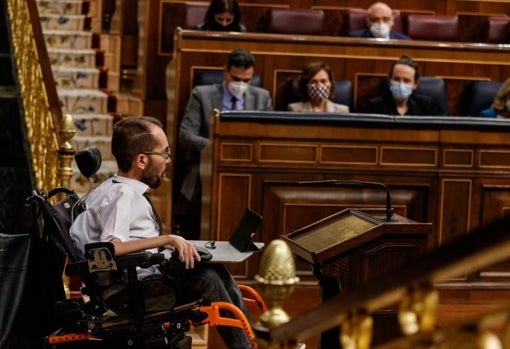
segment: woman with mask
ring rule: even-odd
[[[204,22],[196,26],[197,30],[224,31],[246,32],[245,26],[240,23],[241,15],[239,6],[236,0],[212,0],[205,15]]]
[[[502,84],[498,91],[490,108],[481,111],[480,116],[484,117],[497,118],[510,118],[510,77]]]
[[[335,86],[333,74],[329,66],[321,62],[313,62],[304,68],[299,79],[298,87],[300,95],[303,96],[303,101],[289,104],[287,108],[289,111],[302,112],[320,112],[345,113],[349,113],[349,107],[345,105],[333,103],[332,100],[334,94]]]
[[[433,99],[429,96],[419,95],[414,93],[418,85],[419,79],[419,72],[417,63],[407,56],[404,55],[394,62],[390,70],[388,78],[388,86],[380,96],[369,100],[366,110],[369,113],[393,115],[401,115],[436,116],[440,115],[440,111]]]

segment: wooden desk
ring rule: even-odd
[[[394,117],[379,115],[325,115],[276,112],[270,113],[230,113],[223,114],[215,120],[210,179],[204,178],[204,183],[210,184],[209,236],[202,239],[225,240],[229,238],[224,232],[232,232],[247,206],[261,213],[264,218],[261,229],[253,239],[267,243],[283,234],[287,234],[346,208],[379,208],[384,215],[386,192],[378,188],[347,184],[331,185],[327,184],[301,185],[300,181],[313,181],[329,179],[351,179],[385,183],[391,191],[392,205],[396,214],[418,222],[434,223],[427,248],[436,247],[456,239],[477,227],[507,213],[510,206],[510,123],[504,120],[448,117],[438,118],[416,117]],[[254,263],[243,270],[242,275],[254,275],[258,264]],[[305,275],[311,271],[306,265],[298,263],[298,270]],[[497,273],[488,274],[487,280],[494,280]],[[458,279],[466,281],[468,276],[464,275]]]
[[[190,95],[195,69],[223,69],[228,53],[234,48],[241,47],[249,49],[256,57],[256,73],[260,75],[264,87],[270,91],[276,110],[284,110],[283,89],[287,80],[296,76],[308,62],[320,60],[330,65],[336,77],[349,79],[353,83],[355,104],[358,109],[370,98],[377,95],[381,82],[387,75],[392,63],[403,54],[407,54],[417,61],[422,75],[439,77],[445,80],[447,89],[449,106],[449,115],[460,115],[460,95],[466,84],[473,80],[505,81],[510,75],[510,45],[492,45],[465,43],[440,43],[419,41],[397,40],[382,41],[375,39],[366,39],[339,37],[280,35],[270,34],[240,33],[225,33],[177,30],[175,38],[175,55],[167,70],[167,90],[169,98],[168,108],[167,129],[171,139],[175,139],[177,129]]]

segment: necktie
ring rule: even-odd
[[[146,191],[143,195],[149,203],[153,212],[153,217],[154,215],[155,222],[158,227],[160,234],[163,233],[163,230],[161,218],[158,213],[156,209],[155,209],[152,201],[150,198],[148,193]]]
[[[231,103],[232,102],[230,110],[238,110],[237,105],[237,100],[238,100],[234,95],[231,99]]]

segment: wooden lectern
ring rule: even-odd
[[[344,291],[352,290],[365,282],[401,265],[411,262],[413,258],[427,250],[434,243],[429,240],[432,230],[432,223],[419,223],[398,215],[393,215],[391,220],[385,217],[382,210],[361,210],[350,208],[337,213],[282,237],[289,245],[291,249],[296,255],[312,264],[315,275],[321,283],[323,301]],[[381,343],[400,334],[395,310],[387,309],[374,314],[374,327],[373,344]],[[321,334],[321,348],[340,348],[338,337],[338,328]]]

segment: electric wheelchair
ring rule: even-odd
[[[229,303],[217,301],[205,306],[200,299],[188,304],[175,305],[175,294],[164,273],[142,281],[137,278],[137,267],[146,268],[153,265],[172,270],[184,272],[183,264],[160,253],[141,252],[115,257],[112,243],[95,243],[86,245],[85,257],[75,248],[67,232],[75,216],[87,208],[83,205],[86,194],[81,200],[74,191],[64,187],[59,187],[47,192],[34,191],[26,201],[34,208],[41,224],[42,237],[53,247],[55,274],[81,278],[83,298],[66,299],[61,277],[57,287],[57,301],[52,313],[48,315],[48,333],[42,344],[42,348],[134,348],[155,349],[160,348],[191,349],[190,325],[233,326],[242,328],[251,340],[252,346],[256,347],[253,331],[244,314],[235,306]],[[76,153],[75,159],[80,171],[89,180],[89,193],[92,188],[91,178],[98,170],[101,164],[101,155],[97,148],[88,148]],[[240,285],[248,307],[266,311],[267,307],[262,298],[254,289]],[[204,261],[210,259],[206,252],[200,251]],[[221,316],[227,310],[232,317]]]

